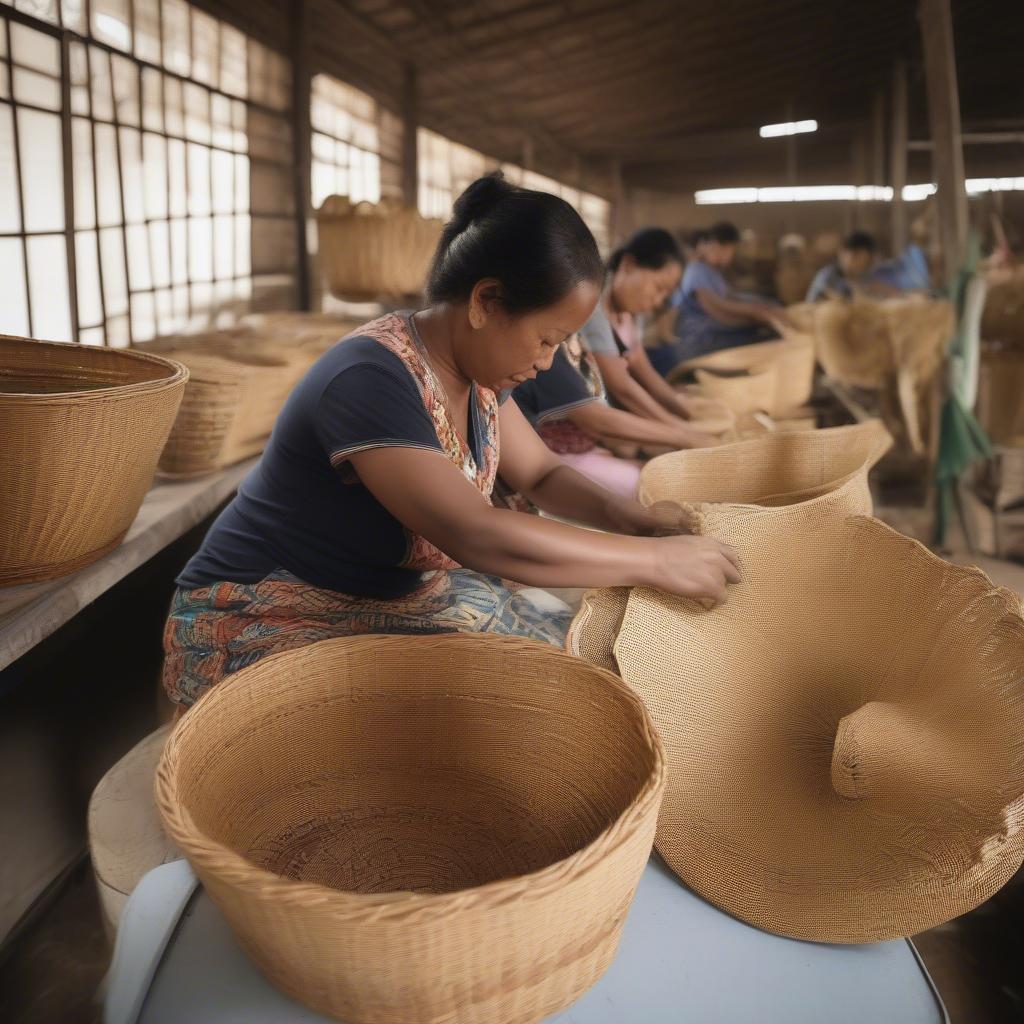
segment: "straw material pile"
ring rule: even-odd
[[[345,197],[331,196],[326,199],[317,213],[320,264],[332,294],[343,299],[374,299],[418,294],[422,292],[430,262],[439,241],[443,225],[440,220],[425,219],[414,209],[385,200],[377,204],[363,203],[353,204]]]
[[[816,304],[810,314],[800,310],[795,316],[812,319],[818,360],[827,374],[840,383],[868,389],[895,392],[902,422],[889,425],[904,432],[914,452],[924,453],[927,443],[927,393],[933,386],[956,327],[953,306],[946,301],[908,298],[879,301],[860,299],[850,302],[832,300]]]
[[[171,429],[188,378],[184,366],[169,360],[122,350],[44,342],[0,336],[0,488],[4,513],[0,520],[0,587],[60,577],[90,564],[118,545],[134,520],[153,479],[159,455]]]
[[[614,956],[624,920],[651,848],[664,782],[663,748],[639,699],[616,677],[539,643],[485,634],[422,637],[364,637],[329,640],[269,658],[223,681],[200,700],[173,732],[157,774],[157,801],[169,834],[189,859],[241,942],[272,983],[308,1007],[355,1024],[528,1024],[565,1007],[597,980]]]

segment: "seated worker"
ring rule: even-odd
[[[615,493],[630,498],[635,497],[639,481],[641,463],[634,458],[642,451],[648,453],[716,445],[718,439],[679,417],[672,417],[669,421],[637,414],[610,406],[603,378],[595,357],[580,336],[575,336],[559,349],[549,368],[516,388],[512,393],[516,403],[548,447],[576,470]]]
[[[666,230],[646,227],[613,252],[609,262],[609,275],[601,301],[582,331],[583,341],[594,356],[610,400],[616,406],[643,417],[677,426],[679,420],[689,421],[694,428],[709,433],[720,433],[731,426],[731,419],[723,406],[716,402],[684,395],[671,387],[652,365],[643,341],[644,319],[660,307],[678,286],[683,270],[683,258],[677,242]]]
[[[872,275],[877,249],[876,242],[872,235],[864,231],[854,231],[844,239],[835,262],[821,268],[814,277],[807,293],[806,301],[813,302],[831,298],[849,298],[861,293],[883,297],[887,295],[896,294],[898,290],[883,280],[874,280]]]
[[[674,342],[650,351],[650,359],[658,371],[666,376],[680,362],[716,351],[754,342],[774,335],[777,323],[786,321],[784,311],[778,306],[733,294],[722,273],[733,262],[740,235],[733,223],[721,222],[710,227],[696,248],[696,258],[687,265],[680,284],[670,301],[678,310]]]
[[[384,315],[338,343],[318,360],[289,396],[263,454],[181,573],[165,630],[164,686],[172,700],[186,708],[225,676],[272,654],[328,638],[368,633],[411,634],[490,631],[563,645],[571,614],[532,602],[525,587],[650,586],[683,596],[724,600],[727,583],[739,581],[735,552],[708,537],[645,536],[681,526],[681,510],[671,505],[651,509],[602,488],[552,455],[513,401],[501,401],[500,394],[544,370],[594,312],[606,275],[592,235],[576,211],[560,197],[513,186],[497,174],[476,180],[460,197],[442,234],[428,277],[426,309]],[[491,496],[496,475],[542,510],[608,531],[594,532],[494,505]]]

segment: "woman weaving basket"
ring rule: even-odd
[[[654,586],[682,596],[723,599],[727,583],[739,580],[733,552],[712,539],[687,536],[640,536],[678,528],[678,509],[646,510],[632,499],[614,495],[564,464],[544,446],[515,404],[498,396],[550,366],[559,347],[585,324],[598,302],[605,273],[593,238],[576,211],[559,197],[518,188],[494,174],[474,182],[458,200],[435,255],[427,283],[428,308],[413,314],[392,313],[366,325],[323,355],[289,397],[263,455],[179,577],[165,634],[164,684],[172,700],[187,707],[220,678],[267,655],[335,636],[372,633],[498,632],[563,644],[570,614],[546,610],[520,587]],[[489,501],[497,474],[542,510],[611,531],[596,533],[496,506]]]
[[[559,454],[564,461],[603,486],[624,496],[636,496],[641,464],[631,458],[615,458],[614,454],[655,453],[662,451],[716,445],[715,435],[732,425],[724,409],[715,403],[678,394],[653,368],[642,343],[643,317],[656,309],[673,291],[682,274],[682,256],[672,236],[662,229],[650,228],[635,233],[609,260],[609,277],[600,302],[576,339],[567,343],[548,369],[515,390],[514,399],[551,450]],[[718,419],[705,421],[697,418],[716,414]]]

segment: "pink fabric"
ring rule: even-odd
[[[564,454],[560,456],[564,462],[610,491],[625,497],[636,498],[640,476],[640,465],[628,460],[618,458],[606,449],[598,447],[586,453]]]
[[[634,351],[641,342],[635,317],[629,313],[617,313],[607,309],[607,314],[609,321],[623,343],[630,352]]]

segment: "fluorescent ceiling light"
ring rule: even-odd
[[[841,201],[890,202],[893,198],[893,189],[889,186],[859,185],[821,185],[817,186],[799,186],[728,188],[699,190],[693,194],[698,205],[724,205],[758,203]],[[1024,191],[1024,177],[966,179],[965,190],[969,195],[999,191]],[[923,201],[938,191],[934,183],[904,185],[901,195],[905,202]]]
[[[790,122],[786,122],[761,126],[759,130],[760,137],[768,138],[815,132],[818,127],[817,121],[812,119]]]

